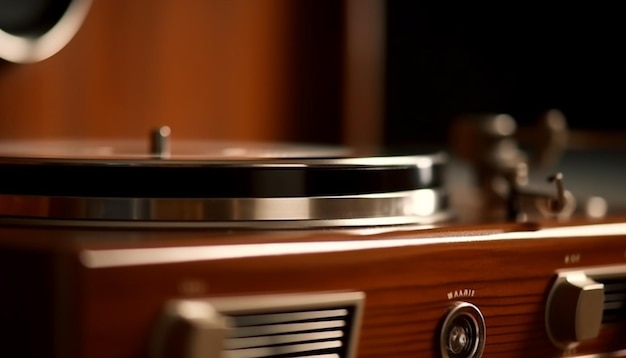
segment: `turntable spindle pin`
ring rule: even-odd
[[[151,154],[156,157],[163,159],[169,157],[171,152],[170,144],[170,140],[171,130],[169,126],[162,126],[153,130],[151,140]]]

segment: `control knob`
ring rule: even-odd
[[[555,346],[564,349],[569,349],[574,347],[582,341],[593,339],[599,335],[602,323],[604,307],[604,284],[598,282],[591,278],[581,271],[560,272],[548,296],[545,316],[547,333]]]

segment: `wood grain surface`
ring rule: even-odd
[[[52,279],[56,314],[51,318],[57,328],[55,346],[66,357],[146,357],[156,322],[167,300],[185,298],[235,297],[264,294],[339,291],[365,292],[365,306],[357,357],[438,357],[438,326],[448,307],[456,301],[475,303],[485,317],[487,334],[484,357],[570,357],[625,349],[623,324],[603,327],[599,338],[580,345],[575,351],[563,352],[551,345],[544,326],[545,301],[557,269],[589,266],[625,264],[626,228],[622,223],[612,227],[612,234],[602,234],[602,226],[579,226],[556,237],[549,231],[564,225],[554,223],[540,227],[504,226],[499,230],[493,225],[451,226],[432,229],[320,231],[246,232],[167,231],[153,232],[113,230],[1,229],[0,234],[2,245],[48,253],[55,261],[56,278]],[[164,256],[156,250],[135,254],[136,249],[166,250],[180,247],[190,249],[187,254],[204,250],[211,254],[203,258],[178,254],[181,260],[159,261]],[[454,297],[454,291],[474,293],[468,297]],[[597,230],[598,236],[583,234],[589,228]],[[115,260],[93,261],[93,255]],[[344,245],[343,250],[331,248]]]
[[[116,138],[148,136],[151,128],[170,124],[176,137],[223,140],[306,141],[334,142],[340,139],[343,3],[334,1],[298,1],[276,0],[260,1],[154,1],[94,0],[83,26],[69,44],[53,57],[34,64],[16,64],[0,61],[0,138]]]
[[[0,299],[0,342],[2,356],[72,358],[147,358],[155,327],[165,304],[172,299],[226,297],[288,293],[356,291],[366,294],[357,357],[439,357],[439,325],[447,310],[456,300],[474,303],[485,317],[487,335],[484,358],[626,357],[623,323],[603,327],[599,337],[566,353],[554,347],[547,337],[544,320],[547,293],[558,269],[590,266],[623,265],[626,258],[626,218],[513,224],[481,219],[485,208],[461,211],[462,220],[429,227],[396,227],[343,230],[241,231],[233,230],[129,230],[112,227],[70,228],[0,224],[0,280],[3,284]],[[74,40],[62,52],[43,62],[25,65],[0,63],[0,139],[45,138],[143,138],[154,126],[171,125],[174,137],[225,140],[340,142],[342,126],[343,3],[330,0],[202,1],[154,1],[94,0],[92,11]],[[349,141],[376,141],[377,122],[358,125],[358,98],[347,96],[353,108],[350,128],[371,127],[365,136],[348,132]],[[602,223],[616,223],[608,234],[603,230]]]

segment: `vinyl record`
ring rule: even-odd
[[[43,220],[47,223],[83,225],[247,227],[294,228],[433,223],[449,215],[443,174],[447,158],[444,153],[428,153],[405,155],[373,154],[363,157],[343,147],[268,143],[245,143],[198,141],[175,141],[162,143],[158,152],[154,145],[132,140],[102,141],[56,140],[52,141],[0,141],[0,173],[4,184],[0,190],[0,214],[7,220]]]

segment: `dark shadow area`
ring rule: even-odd
[[[342,91],[342,75],[343,27],[344,15],[342,2],[331,0],[305,0],[298,2],[294,9],[294,30],[292,34],[293,71],[291,75],[295,88],[294,98],[296,102],[289,107],[293,109],[292,120],[295,139],[299,141],[327,143],[339,143],[341,139]]]
[[[626,56],[621,45],[626,29],[626,25],[617,6],[544,7],[472,8],[446,7],[411,1],[388,1],[388,41],[386,129],[385,139],[388,144],[400,144],[422,142],[440,142],[445,140],[450,122],[457,115],[469,112],[505,112],[510,114],[522,125],[533,123],[541,112],[550,108],[558,108],[565,114],[571,128],[585,130],[591,129],[614,130],[626,129],[623,113],[623,85],[626,81]]]

